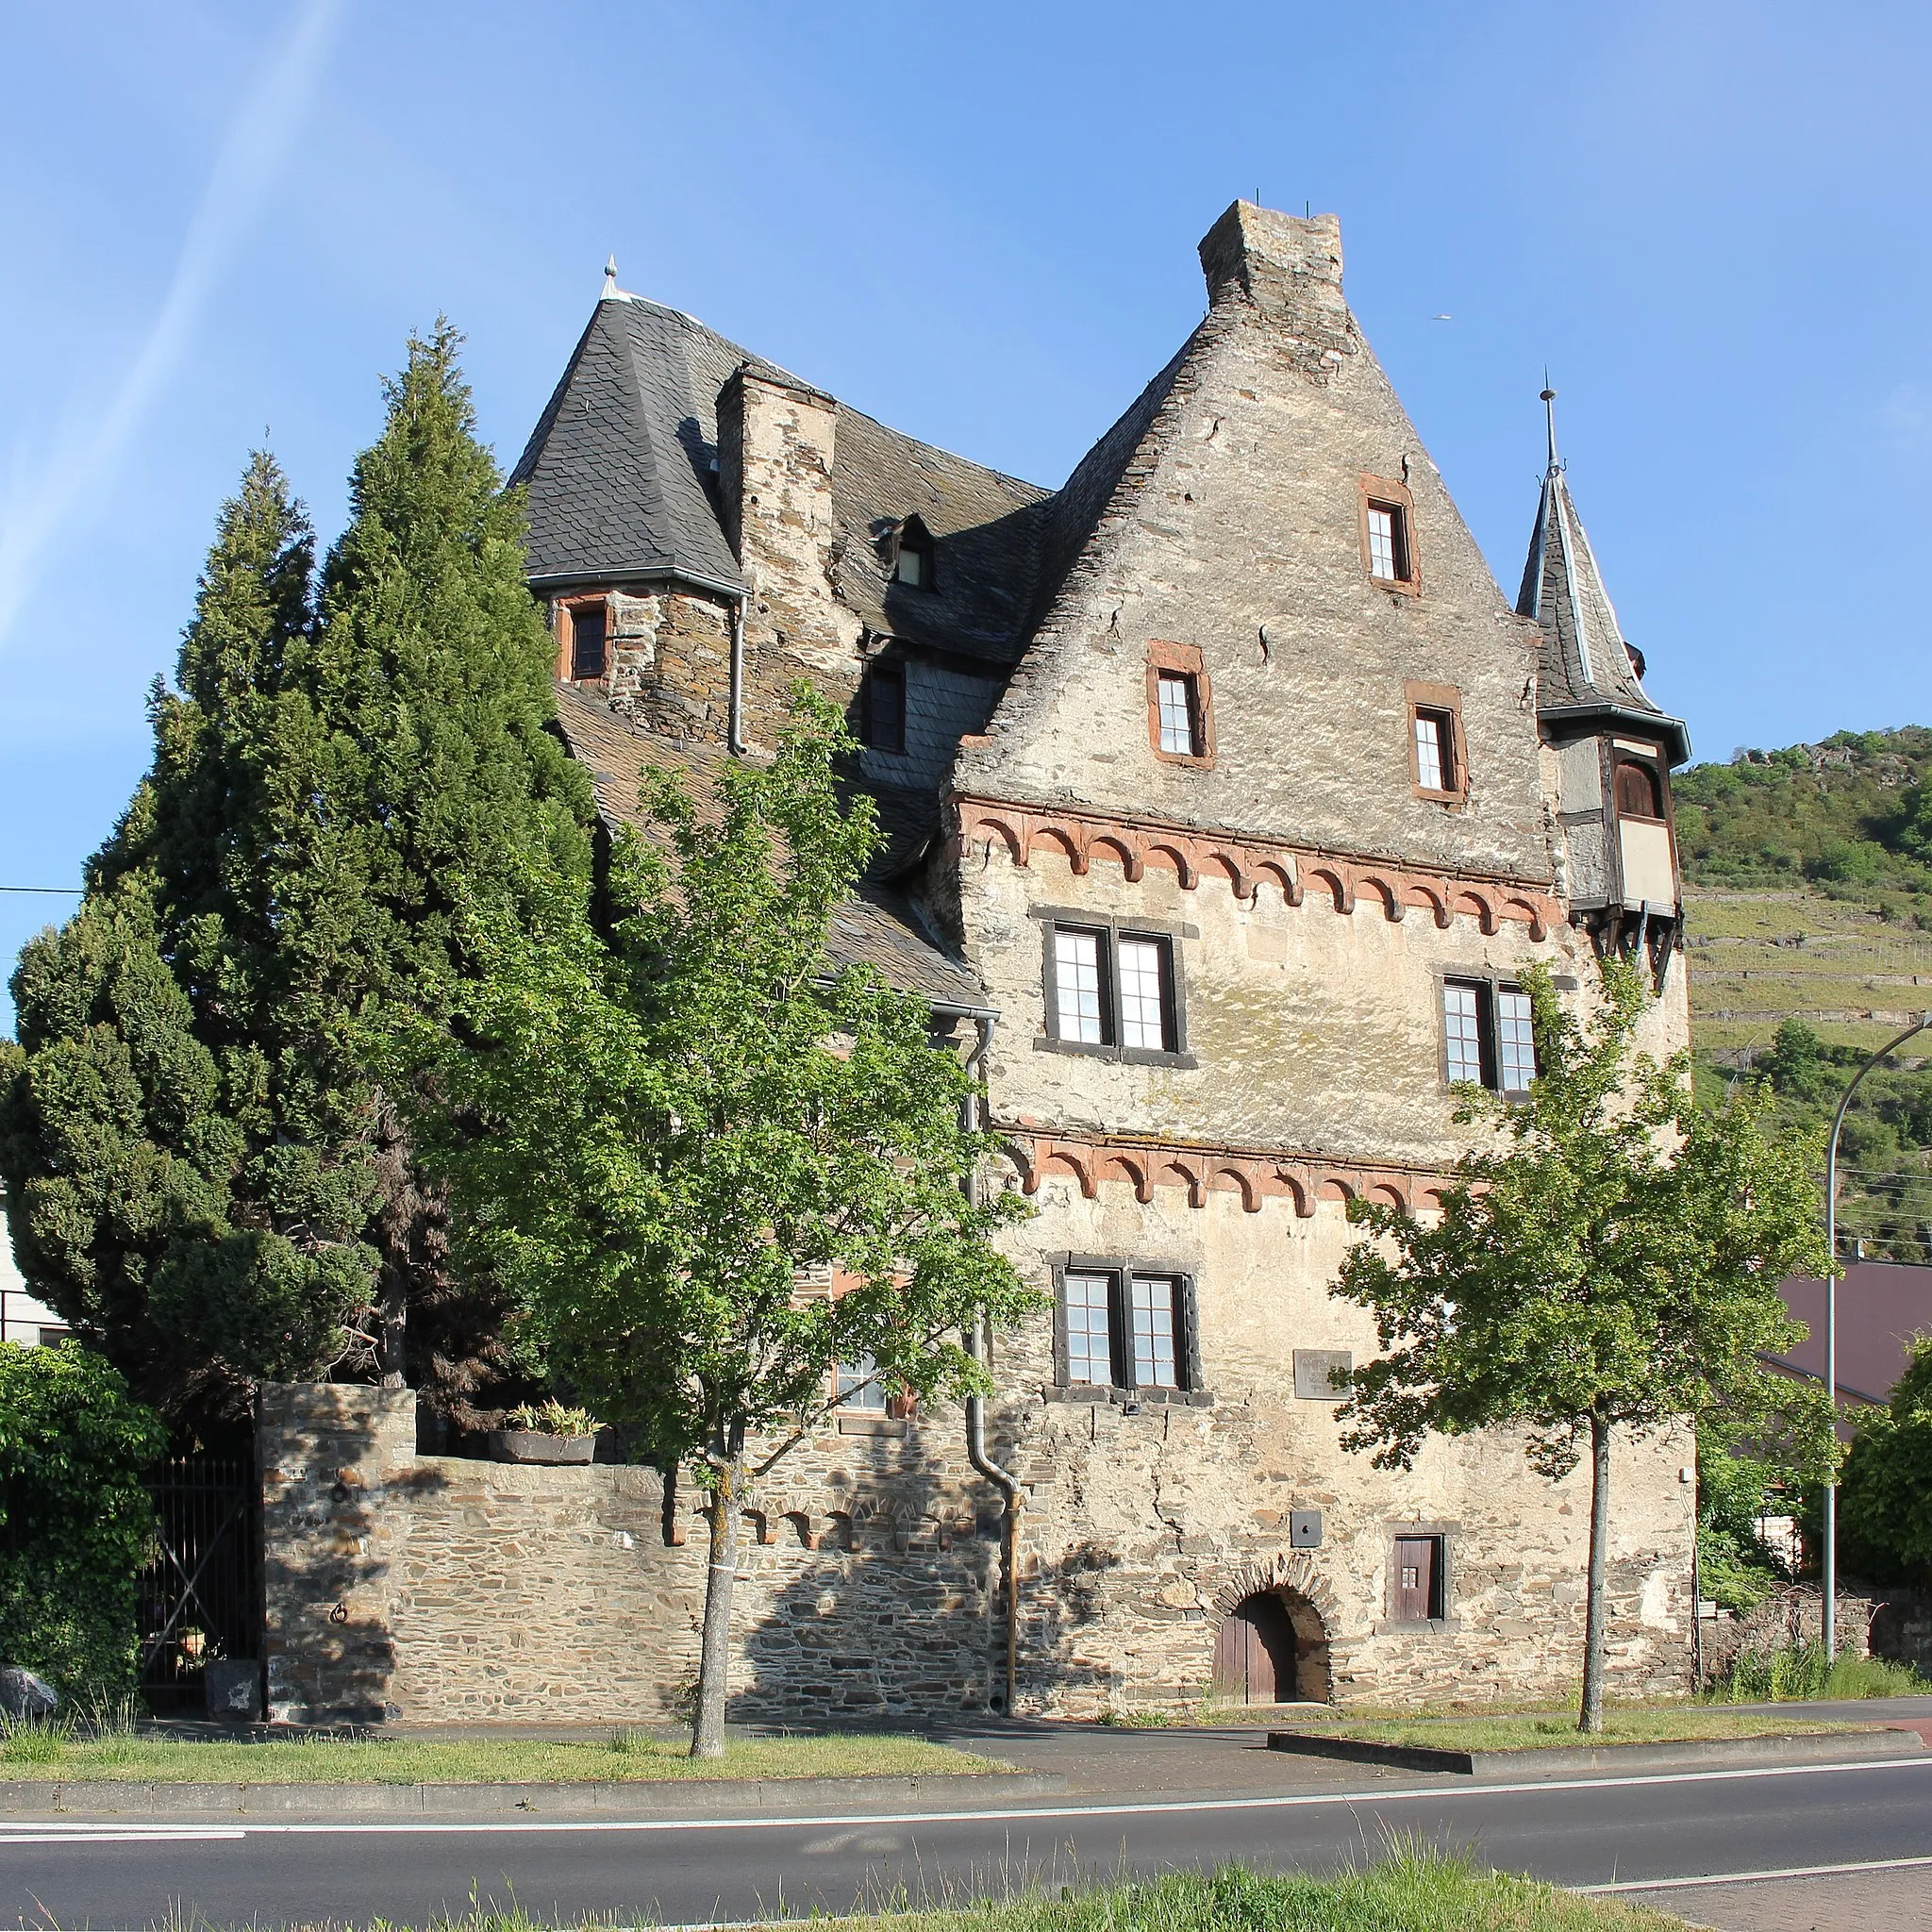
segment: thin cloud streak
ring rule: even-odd
[[[16,475],[0,530],[0,648],[8,642],[47,551],[76,507],[112,471],[176,364],[201,308],[230,256],[260,213],[306,113],[345,0],[308,0],[280,50],[258,75],[231,122],[184,239],[163,304],[105,414],[90,434],[64,442],[39,475]]]

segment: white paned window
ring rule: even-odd
[[[1110,1337],[1112,1276],[1106,1274],[1068,1273],[1063,1277],[1067,1343],[1067,1370],[1069,1382],[1108,1385],[1114,1380]]]
[[[1168,1045],[1165,1015],[1167,1004],[1165,984],[1166,946],[1155,940],[1122,938],[1119,942],[1119,970],[1122,1041],[1124,1046],[1164,1050]]]
[[[1131,1279],[1131,1307],[1134,1379],[1136,1387],[1178,1388],[1174,1322],[1177,1284],[1172,1277],[1136,1275]]]
[[[1531,1004],[1528,994],[1517,989],[1501,988],[1496,994],[1498,1068],[1500,1088],[1506,1092],[1526,1091],[1536,1073]]]
[[[895,575],[897,582],[915,587],[922,587],[925,580],[925,554],[923,546],[915,544],[902,544],[897,554]]]
[[[1055,932],[1055,960],[1059,1038],[1065,1040],[1102,1044],[1107,1038],[1102,994],[1102,950],[1105,939],[1101,933],[1059,928]]]
[[[1417,783],[1424,790],[1440,791],[1449,790],[1449,762],[1445,756],[1444,719],[1438,713],[1420,711],[1415,714],[1413,723],[1416,760]]]
[[[1446,982],[1442,993],[1446,1048],[1447,1077],[1452,1083],[1464,1082],[1481,1083],[1483,1077],[1480,1024],[1480,1001],[1483,989],[1469,983]]]
[[[1191,757],[1200,755],[1195,720],[1196,708],[1192,677],[1184,673],[1162,671],[1158,676],[1159,747],[1163,753]]]
[[[1398,511],[1389,507],[1371,505],[1367,513],[1371,575],[1379,579],[1397,582],[1403,575],[1399,562]]]
[[[836,1373],[837,1406],[856,1410],[884,1411],[887,1406],[887,1396],[883,1382],[877,1377],[875,1361],[868,1354],[856,1362],[839,1364]]]

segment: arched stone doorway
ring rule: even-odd
[[[1224,1701],[1254,1704],[1289,1701],[1329,1702],[1332,1696],[1329,1647],[1333,1597],[1304,1553],[1296,1552],[1243,1568],[1216,1593],[1212,1602],[1218,1614],[1210,1675],[1210,1694]]]
[[[1265,1591],[1250,1594],[1226,1614],[1217,1629],[1209,1695],[1222,1702],[1253,1704],[1292,1701],[1297,1697],[1296,1641],[1286,1605],[1277,1593]]]

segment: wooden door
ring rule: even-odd
[[[1394,1617],[1397,1622],[1424,1622],[1440,1614],[1437,1574],[1440,1545],[1436,1538],[1396,1538],[1394,1544]]]
[[[1277,1595],[1264,1592],[1248,1597],[1230,1613],[1217,1629],[1212,1681],[1213,1695],[1229,1702],[1264,1703],[1291,1700],[1295,1696],[1295,1641],[1286,1607]]]

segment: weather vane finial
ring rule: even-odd
[[[617,282],[617,267],[613,252],[608,259],[605,271],[605,279],[599,299],[611,299],[620,293]]]
[[[1540,399],[1545,404],[1548,458],[1548,473],[1554,475],[1560,469],[1555,426],[1554,407],[1557,392],[1550,383],[1548,371],[1546,366],[1543,386]]]

